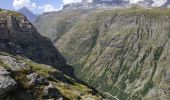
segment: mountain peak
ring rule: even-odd
[[[27,7],[23,7],[18,11],[22,10],[26,10],[31,11],[29,10],[28,9]]]
[[[29,21],[34,22],[36,20],[37,16],[38,15],[36,15],[29,10],[28,8],[24,7],[22,8],[17,12],[23,13],[21,14],[25,15],[28,19]]]

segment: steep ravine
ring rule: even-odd
[[[85,81],[90,85],[103,92],[116,98],[120,100],[158,100],[156,99],[166,100],[170,99],[170,49],[170,9],[135,9],[129,8],[131,9],[109,10],[98,10],[95,12],[91,13],[75,23],[73,27],[63,35],[60,39],[55,42],[55,46],[58,48],[61,53],[67,60],[75,69],[75,73],[77,77]]]

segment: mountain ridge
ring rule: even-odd
[[[99,9],[91,10],[87,13],[79,15],[76,20],[68,30],[62,29],[60,38],[56,39],[56,41],[53,41],[55,45],[66,59],[68,63],[74,67],[76,76],[95,88],[100,91],[116,99],[123,100],[127,99],[130,100],[151,100],[160,99],[162,100],[169,99],[169,66],[169,34],[170,10],[167,8],[157,8],[147,9],[135,7],[130,8],[114,9]],[[66,16],[67,14],[61,11],[57,15],[60,22],[60,18],[58,15]],[[41,22],[41,19],[37,25],[42,25],[46,23],[52,23],[47,21]],[[45,27],[41,26],[41,30],[37,27],[35,22],[35,25],[44,35],[43,30]],[[68,18],[64,19],[64,23],[71,20]],[[53,39],[47,32],[46,35],[53,40]],[[58,24],[56,27],[62,26],[64,24]],[[71,11],[75,13],[78,9],[74,10]],[[84,9],[79,9],[80,11]],[[74,17],[74,14],[71,16]],[[43,19],[43,15],[41,18]]]

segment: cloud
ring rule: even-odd
[[[64,5],[65,4],[68,4],[73,3],[82,2],[82,0],[63,0]]]
[[[54,6],[50,4],[45,4],[47,5],[40,6],[37,8],[44,11],[42,12],[47,12],[60,10],[54,7]]]
[[[152,3],[151,6],[158,7],[163,5],[169,0],[125,0],[128,1],[131,3],[145,2],[151,2]]]
[[[155,2],[151,5],[157,7],[164,5],[167,1],[168,0],[152,0]]]
[[[35,3],[30,1],[31,0],[14,0],[13,3],[13,7],[18,10],[19,9],[23,8],[21,7],[26,7],[31,10],[35,9],[37,7]]]
[[[141,1],[145,1],[143,0],[129,0],[130,3],[137,3]]]

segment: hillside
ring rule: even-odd
[[[4,10],[0,9],[0,100],[42,100],[46,99],[69,100],[84,100],[88,99],[93,100],[102,100],[102,98],[95,90],[90,88],[89,86],[83,85],[83,82],[76,79],[73,74],[75,72],[71,66],[67,65],[65,60],[58,51],[53,45],[51,41],[47,38],[40,35],[30,22],[29,22],[27,18],[21,14],[13,11]]]
[[[89,84],[105,94],[109,97],[121,100],[158,100],[156,99],[166,100],[170,99],[170,75],[170,66],[169,68],[170,60],[170,40],[170,29],[169,31],[170,23],[170,9],[165,9],[159,8],[147,9],[131,8],[125,9],[121,9],[101,10],[97,10],[89,13],[77,20],[71,28],[67,31],[61,32],[62,36],[54,41],[53,41],[55,45],[66,59],[68,63],[74,67],[76,76]],[[38,28],[40,26],[36,26],[40,32],[44,27]],[[55,40],[51,35],[45,34],[53,40]],[[62,27],[62,24],[60,24],[54,28]],[[43,20],[41,24],[45,24],[47,21]],[[64,13],[57,12],[60,14],[55,14],[56,16]],[[45,31],[49,31],[53,28],[49,28]],[[48,21],[49,24],[53,22]],[[59,20],[62,17],[58,17]]]
[[[36,28],[43,36],[47,36],[48,37],[54,42],[58,40],[63,34],[70,30],[72,26],[74,26],[75,23],[81,19],[81,17],[86,16],[84,15],[89,13],[89,10],[87,10],[79,9],[81,10],[67,11],[51,12],[45,13],[41,15],[37,18],[37,21],[33,23]]]

